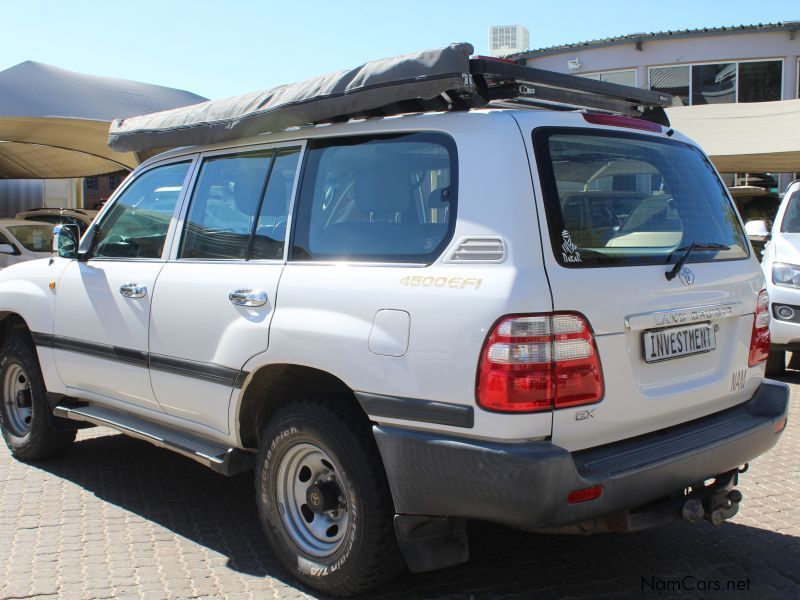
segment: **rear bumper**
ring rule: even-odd
[[[775,432],[776,425],[787,416],[789,394],[788,385],[765,380],[751,400],[734,408],[674,427],[590,450],[572,453],[547,441],[506,444],[435,435],[376,425],[374,430],[389,480],[397,514],[479,519],[525,527],[549,528],[572,524],[640,506],[682,491],[687,487],[745,464],[774,446],[781,434]],[[570,491],[603,485],[603,494],[594,500],[573,504],[566,502]]]

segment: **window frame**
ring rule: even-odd
[[[448,132],[441,130],[402,130],[396,131],[329,137],[311,138],[302,159],[299,171],[299,181],[294,197],[293,212],[290,223],[290,234],[287,239],[288,261],[294,265],[344,265],[410,267],[428,266],[439,260],[453,239],[456,227],[459,201],[459,161],[458,146],[454,137]],[[381,259],[374,257],[360,259],[356,258],[338,259],[298,259],[294,257],[298,218],[308,166],[308,161],[312,150],[323,147],[353,145],[367,141],[398,139],[419,135],[437,138],[448,151],[451,160],[450,171],[450,183],[455,200],[450,207],[447,232],[438,245],[427,254],[425,261],[416,261]]]
[[[295,139],[269,143],[245,145],[198,153],[191,177],[186,187],[186,194],[182,195],[180,207],[166,260],[170,262],[208,264],[232,263],[237,264],[282,264],[286,262],[290,243],[293,224],[293,217],[300,177],[305,159],[308,139]],[[287,219],[286,236],[284,242],[283,255],[281,259],[246,259],[220,258],[216,259],[206,258],[180,258],[178,255],[181,245],[183,230],[195,189],[205,159],[250,154],[284,149],[299,148],[298,164],[291,188]]]
[[[625,73],[634,72],[634,85],[630,87],[639,87],[638,74],[638,69],[634,66],[629,68],[623,68],[607,70],[602,70],[583,73],[576,75],[580,77],[590,78],[590,76],[598,75],[600,76],[613,73]],[[649,70],[648,72],[648,87],[649,85]],[[619,84],[623,86],[628,84]]]
[[[545,213],[546,226],[549,239],[543,246],[549,248],[554,262],[561,268],[572,269],[596,269],[665,266],[661,263],[648,261],[618,264],[577,264],[564,262],[556,250],[557,242],[561,239],[562,223],[561,210],[557,209],[559,218],[554,218],[554,204],[560,201],[548,147],[549,138],[553,135],[591,135],[631,140],[653,141],[668,144],[682,144],[697,151],[710,168],[722,190],[730,208],[736,217],[745,240],[747,236],[739,212],[718,172],[708,158],[698,147],[683,141],[640,133],[617,131],[600,128],[557,126],[537,127],[530,133],[536,161],[536,165]],[[746,253],[745,257],[705,260],[690,256],[686,263],[712,263],[749,260],[752,254],[749,243],[745,243],[744,249]]]
[[[703,66],[721,64],[736,64],[735,104],[739,104],[739,65],[743,63],[764,62],[781,62],[781,80],[780,99],[784,99],[784,88],[785,62],[784,57],[761,57],[763,58],[739,59],[723,59],[711,61],[707,61],[680,63],[671,63],[647,66],[647,90],[652,89],[650,84],[651,80],[651,70],[655,69],[673,67],[682,67],[684,66],[689,68],[689,87],[688,94],[689,102],[688,106],[692,106],[693,82],[692,66]],[[800,59],[798,59],[798,71],[800,74]],[[798,97],[800,97],[800,83],[799,85]]]
[[[79,244],[79,254],[92,250],[92,254],[88,257],[88,261],[119,262],[164,262],[169,254],[175,232],[176,220],[195,175],[197,164],[197,154],[187,154],[155,162],[135,173],[135,177],[127,177],[116,190],[84,233]],[[108,214],[128,188],[140,179],[144,175],[155,169],[185,162],[189,165],[184,180],[183,185],[171,217],[161,255],[157,258],[121,257],[113,257],[95,256],[93,252],[95,241],[95,232],[105,221]]]

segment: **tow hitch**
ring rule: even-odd
[[[739,505],[743,498],[742,493],[733,487],[737,484],[739,470],[737,469],[716,477],[713,483],[707,486],[700,484],[692,487],[692,491],[683,505],[681,513],[684,520],[694,523],[704,518],[717,527],[737,514]]]

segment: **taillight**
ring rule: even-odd
[[[534,412],[594,403],[602,400],[604,389],[602,371],[594,337],[588,323],[582,315],[575,313],[552,313],[547,314],[507,316],[499,321],[488,336],[483,349],[478,377],[477,396],[478,404],[486,409],[504,412]]]
[[[749,355],[749,366],[752,367],[762,363],[767,360],[770,350],[770,337],[769,326],[770,322],[769,303],[768,295],[766,290],[762,290],[758,296],[754,318]]]

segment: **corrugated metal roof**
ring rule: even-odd
[[[518,59],[531,58],[570,51],[627,43],[643,42],[649,40],[656,40],[687,37],[698,37],[712,35],[724,35],[747,32],[755,32],[778,31],[782,30],[794,32],[800,30],[800,21],[786,21],[782,22],[700,28],[695,29],[673,30],[645,33],[636,33],[593,40],[553,46],[510,55],[509,58]]]

